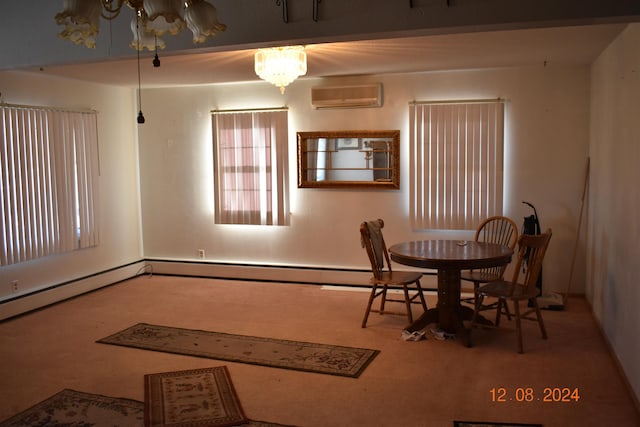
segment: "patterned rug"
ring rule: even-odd
[[[144,375],[145,391],[145,427],[152,427],[169,425],[177,427],[191,427],[206,426],[210,427],[225,426],[235,426],[248,422],[237,396],[226,366],[219,367]]]
[[[0,423],[0,427],[60,427],[64,426],[85,427],[144,427],[144,403],[136,400],[110,397],[65,389],[30,408]],[[251,420],[239,427],[294,427],[268,422]]]
[[[116,398],[65,389],[28,409],[0,423],[1,427],[50,426],[81,426],[110,427],[114,426],[125,427],[143,427],[144,415],[144,403],[135,400]]]
[[[532,424],[510,423],[488,422],[459,421],[454,421],[454,427],[543,427],[543,424]]]
[[[140,323],[96,342],[178,354],[273,367],[357,378],[380,351],[376,350],[294,341],[282,340],[178,328]]]

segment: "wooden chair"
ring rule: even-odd
[[[499,327],[501,314],[509,301],[513,302],[518,344],[518,352],[523,354],[521,319],[533,320],[538,322],[544,340],[547,336],[540,309],[537,302],[538,289],[536,283],[542,268],[543,261],[552,233],[549,228],[545,233],[537,235],[522,235],[518,242],[518,256],[512,281],[499,280],[480,286],[476,292],[476,304],[468,336],[468,346],[471,346],[471,331],[475,327],[478,314],[481,308],[483,299],[487,297],[498,298],[498,304],[495,323],[495,327]],[[532,308],[521,314],[520,302],[527,300]],[[534,312],[535,318],[530,316]]]
[[[375,312],[383,314],[407,315],[409,323],[413,322],[411,304],[420,304],[426,312],[427,307],[420,281],[422,273],[418,272],[404,272],[392,271],[390,259],[382,233],[384,223],[382,219],[364,222],[360,225],[361,241],[362,245],[366,250],[372,267],[373,277],[369,280],[372,287],[361,328],[365,328],[370,312]],[[386,302],[399,302],[405,304],[406,312],[402,313],[385,310]],[[395,299],[386,297],[389,288],[403,289],[404,299]],[[374,301],[377,297],[381,298],[379,311],[371,308]],[[385,261],[387,267],[385,271]]]
[[[503,216],[493,216],[484,220],[479,226],[475,234],[475,241],[480,242],[486,242],[500,244],[508,247],[513,250],[518,240],[518,228],[514,221],[507,217]],[[470,270],[461,272],[461,280],[472,282],[474,286],[473,290],[474,296],[470,298],[464,298],[460,301],[475,305],[476,301],[475,296],[475,292],[481,284],[502,279],[507,265],[474,270]],[[487,310],[497,308],[497,303],[482,305],[481,310]],[[507,309],[507,315],[510,319],[510,314]]]

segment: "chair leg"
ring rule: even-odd
[[[407,284],[403,284],[403,289],[405,300],[405,305],[406,307],[409,324],[413,323],[413,319],[411,305],[411,299],[409,295],[409,292]]]
[[[427,307],[426,300],[423,293],[423,289],[421,287],[419,280],[415,280],[417,281],[415,282],[418,292],[419,297],[424,311],[427,311],[428,308]]]
[[[497,328],[500,324],[500,321],[503,307],[507,307],[507,311],[508,310],[508,306],[506,303],[506,301],[500,298],[498,302],[496,313],[495,325]]]
[[[383,286],[381,296],[381,300],[379,314],[382,315],[384,314],[384,309],[386,302],[388,286],[385,284],[386,285],[381,285]]]
[[[476,303],[477,299],[476,293],[479,287],[480,283],[474,281],[473,284],[473,297],[463,298],[461,298],[461,302],[469,304],[472,304],[474,308]]]
[[[522,337],[521,320],[519,303],[518,301],[514,301],[514,307],[516,322],[516,326],[518,345],[518,353],[523,353],[523,344]]]
[[[377,288],[377,284],[374,284],[369,298],[364,317],[361,327],[365,329],[366,325],[371,309],[372,304],[375,298],[375,296]]]
[[[499,326],[500,318],[501,318],[501,314],[505,314],[506,315],[508,320],[511,321],[512,317],[511,318],[511,313],[509,309],[509,306],[506,301],[507,300],[499,299],[497,307],[496,324],[496,326]]]
[[[511,321],[511,315],[508,304],[506,304],[506,300],[503,305],[505,311],[504,312],[506,315],[508,320]]]
[[[478,297],[477,292],[479,288],[480,284],[480,283],[475,281],[473,282],[474,286],[474,310],[475,308],[476,303],[477,305]]]
[[[543,339],[547,339],[547,335],[540,309],[536,298],[534,298],[531,300],[535,309],[536,315],[540,328]]]
[[[472,347],[471,333],[474,328],[476,324],[478,314],[482,305],[483,300],[483,296],[478,295],[476,293],[474,298],[475,306],[468,332],[467,333],[467,347]]]

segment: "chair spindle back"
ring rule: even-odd
[[[485,220],[478,228],[475,235],[475,240],[479,242],[483,242],[499,244],[506,246],[513,249],[518,241],[518,229],[516,224],[509,218],[502,216],[493,216]],[[495,277],[502,277],[507,265],[481,269],[481,271]]]
[[[552,235],[551,229],[547,229],[545,233],[537,235],[530,235],[524,234],[520,236],[518,243],[518,257],[512,279],[510,285],[509,294],[512,296],[518,286],[523,287],[523,292],[535,287],[542,268],[543,261]]]
[[[384,239],[382,233],[382,229],[384,226],[384,222],[381,218],[376,220],[363,222],[360,227],[361,239],[362,246],[366,249],[371,265],[373,274],[376,279],[381,279],[383,271],[385,271],[385,261],[388,271],[392,271],[390,260]]]

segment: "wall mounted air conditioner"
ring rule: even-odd
[[[378,107],[382,106],[382,83],[373,84],[342,86],[324,86],[312,87],[311,92],[311,103],[313,107],[318,109],[325,108],[351,108]]]

